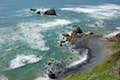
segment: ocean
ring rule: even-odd
[[[59,42],[60,34],[71,31],[71,30],[75,29],[75,24],[79,27],[85,32],[89,31],[101,34],[107,34],[116,31],[120,31],[120,1],[118,0],[65,0],[61,0],[57,1],[53,0],[1,0],[0,3],[0,80],[49,80],[46,76],[46,69],[45,67],[48,61],[48,60],[53,59],[60,61],[65,60],[63,61],[69,62],[69,58],[74,57],[76,61],[78,59],[78,55],[73,53],[67,49],[64,48],[59,46]],[[40,10],[41,11],[43,11],[49,8],[53,8],[56,10],[57,16],[52,16],[38,15],[30,12],[30,8],[36,8]]]

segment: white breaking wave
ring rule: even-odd
[[[17,13],[12,16],[16,16],[21,17],[22,16],[23,17],[28,16],[32,16],[32,14],[31,14],[29,9],[21,9],[23,10],[18,10],[15,12]]]
[[[66,8],[68,7],[64,8],[61,8],[61,10],[74,11],[72,12],[82,13],[86,13],[90,16],[98,19],[110,19],[115,17],[116,18],[118,16],[120,16],[120,5],[112,4],[102,4],[104,5],[91,6],[87,6],[89,5],[85,6],[74,7],[70,7]]]
[[[116,27],[116,29],[120,30],[120,27]]]
[[[43,59],[42,58],[41,56],[32,55],[28,55],[20,54],[18,55],[17,55],[15,59],[11,60],[10,63],[9,67],[12,69],[18,68],[19,67],[27,65],[25,64],[35,63]]]
[[[49,77],[39,77],[34,80],[50,80]]]
[[[46,43],[44,39],[43,41],[44,36],[39,33],[42,29],[43,28],[37,27],[37,24],[33,23],[22,23],[18,25],[21,27],[21,30],[20,30],[24,37],[26,43],[27,42],[30,46],[30,47],[34,49],[38,49],[42,51],[44,51],[49,50],[49,46],[48,48],[45,44]]]
[[[109,34],[104,36],[106,38],[110,38],[115,36],[120,33],[120,31],[115,31]]]
[[[80,59],[74,62],[67,66],[65,67],[70,68],[76,66],[85,62],[86,62],[87,58],[88,60],[88,54],[87,56],[88,52],[88,49],[86,49],[82,54],[80,57]]]
[[[30,48],[38,49],[42,51],[50,50],[48,49],[50,48],[46,46],[46,41],[44,40],[44,36],[40,33],[42,32],[52,28],[55,28],[55,26],[62,26],[72,23],[71,21],[63,19],[55,19],[55,20],[47,22],[42,22],[44,23],[40,22],[26,22],[18,24],[18,25],[20,28],[20,33],[22,33],[24,37],[26,42],[32,47]]]
[[[0,76],[0,80],[8,80],[8,78],[6,76],[2,75]]]

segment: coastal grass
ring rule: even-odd
[[[114,42],[112,46],[113,53],[114,52],[120,51],[120,41],[116,42]]]
[[[120,76],[118,74],[118,67],[120,67],[120,42],[114,42],[112,46],[112,49],[111,49],[113,52],[113,54],[108,57],[107,56],[107,60],[100,64],[97,64],[91,71],[87,72],[76,73],[75,75],[75,73],[66,77],[64,80],[120,80]]]

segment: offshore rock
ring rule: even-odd
[[[45,10],[44,15],[56,15],[56,13],[55,9],[50,9],[46,11]]]
[[[34,12],[38,10],[37,9],[33,8],[32,8],[29,10]]]

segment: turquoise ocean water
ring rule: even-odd
[[[77,58],[77,55],[73,54],[69,51],[65,49],[60,47],[58,43],[59,39],[59,35],[62,33],[70,31],[74,29],[73,25],[77,24],[78,26],[82,28],[84,32],[90,31],[102,34],[106,34],[110,33],[114,31],[119,31],[120,29],[120,1],[118,0],[91,0],[93,1],[87,0],[60,0],[58,1],[52,0],[2,0],[0,2],[0,80],[47,80],[47,79],[43,77],[47,74],[45,74],[45,66],[48,60],[52,58],[59,61],[59,60],[63,60],[67,61],[69,57],[73,56]],[[36,8],[42,11],[48,8],[53,8],[55,9],[58,16],[50,16],[38,15],[30,12],[29,9],[32,8]]]

